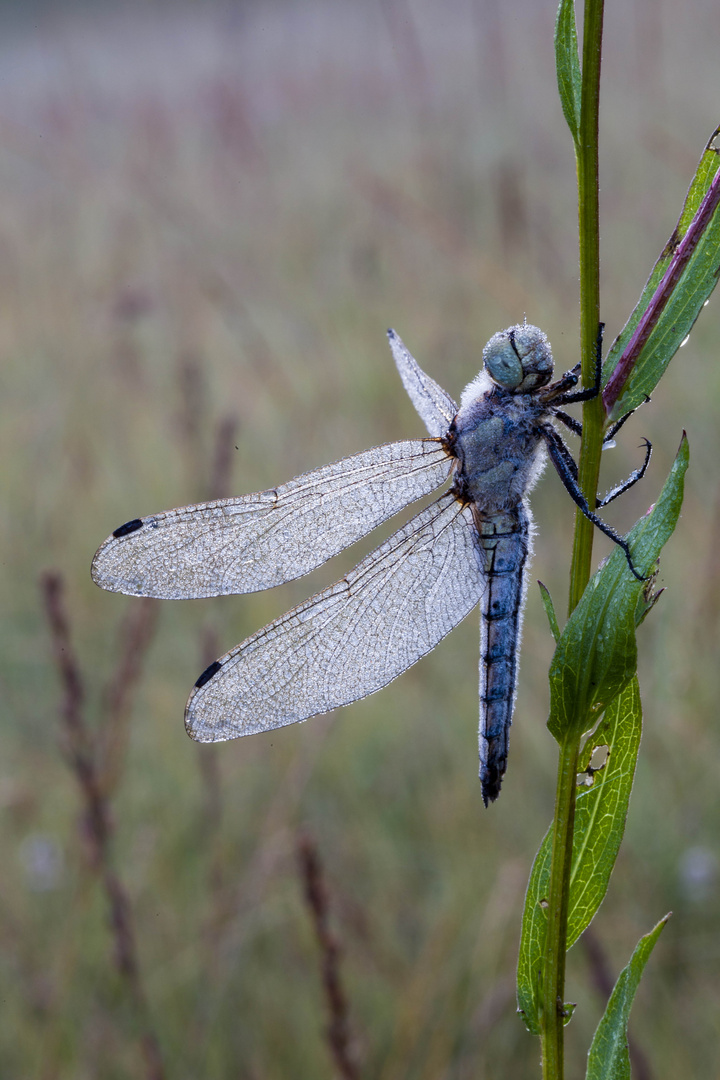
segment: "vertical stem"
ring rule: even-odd
[[[556,798],[549,890],[547,932],[543,978],[542,1051],[543,1080],[564,1080],[564,994],[568,907],[577,775],[578,741],[571,735],[561,745]]]
[[[584,386],[593,385],[600,314],[598,140],[603,0],[585,0],[583,38],[581,106],[579,137],[576,144],[578,188],[582,373]],[[542,1056],[543,1080],[564,1080],[564,994],[570,875],[572,861],[579,737],[569,734],[561,744],[556,797],[543,971]],[[590,506],[594,506],[598,484],[604,415],[602,400],[600,396],[584,404],[582,438],[579,467],[579,482]],[[578,509],[576,516],[569,598],[570,614],[577,605],[590,577],[594,525]]]
[[[581,330],[581,352],[583,385],[592,386],[600,311],[598,144],[599,100],[604,0],[585,0],[580,131],[576,148],[578,183]],[[585,403],[583,410],[583,435],[580,452],[579,483],[591,507],[595,502],[599,475],[604,413],[602,401],[599,397]],[[573,612],[590,577],[594,525],[577,509],[571,573],[569,611]]]

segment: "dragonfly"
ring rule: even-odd
[[[394,330],[388,330],[389,345],[404,386],[430,437],[384,444],[303,474],[279,487],[243,496],[198,504],[128,521],[115,530],[96,552],[91,569],[94,581],[104,589],[134,596],[180,599],[251,593],[304,576],[418,499],[451,482],[446,490],[341,578],[246,639],[207,668],[194,684],[185,709],[186,730],[198,742],[215,742],[280,728],[359,700],[383,688],[431,650],[479,604],[481,616],[479,749],[481,790],[485,807],[498,797],[507,765],[509,732],[516,700],[519,649],[533,531],[528,496],[549,457],[569,494],[585,515],[624,551],[631,572],[639,578],[626,540],[594,513],[643,477],[652,451],[646,440],[645,463],[591,508],[578,484],[578,467],[558,429],[558,421],[578,435],[583,426],[562,407],[597,396],[600,389],[601,345],[597,351],[595,386],[578,390],[580,364],[553,383],[553,357],[548,339],[540,329],[525,322],[494,334],[483,350],[483,368],[462,393],[460,406],[419,366]],[[625,415],[607,433],[608,444],[626,419]]]

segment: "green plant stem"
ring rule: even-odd
[[[586,0],[584,18],[580,129],[576,150],[578,185],[581,339],[581,353],[583,385],[591,387],[594,375],[597,339],[600,318],[599,205],[598,130],[603,10],[603,0]],[[594,506],[599,478],[602,433],[605,415],[602,401],[600,397],[585,403],[583,410],[583,436],[581,444],[579,467],[579,482],[590,506]],[[594,526],[578,509],[576,515],[569,602],[569,613],[574,610],[590,577]]]
[[[565,965],[570,872],[571,867],[579,743],[571,733],[561,746],[556,797],[549,891],[547,933],[543,974],[542,1056],[543,1080],[562,1080],[564,1073],[564,1026],[565,1022],[564,999]]]
[[[592,386],[594,376],[600,313],[599,220],[599,100],[604,0],[585,0],[583,42],[580,128],[576,148],[578,183],[581,330],[581,353],[583,386]],[[543,972],[542,1060],[544,1080],[564,1080],[564,997],[567,927],[579,745],[579,735],[573,725],[561,745],[556,798]],[[584,404],[579,471],[579,483],[591,507],[595,506],[605,414],[600,396]],[[590,577],[594,525],[578,510],[576,515],[569,597],[570,614],[577,605]]]

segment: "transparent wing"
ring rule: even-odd
[[[424,373],[394,330],[390,329],[387,333],[391,349],[403,384],[412,402],[431,436],[442,437],[446,434],[458,410],[457,406],[453,400],[434,380]]]
[[[288,725],[355,701],[382,688],[438,644],[477,604],[483,588],[483,558],[470,511],[447,492],[374,551],[343,579],[259,631],[207,669],[191,693],[186,709],[186,728],[194,739],[204,742],[220,741]]]
[[[176,599],[246,593],[268,588],[304,575],[364,535],[405,506],[442,485],[451,470],[453,459],[437,440],[427,439],[386,444],[302,475],[278,488],[244,496],[186,507],[128,522],[104,542],[93,559],[92,577],[104,589],[131,595]]]

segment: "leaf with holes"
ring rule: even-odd
[[[580,756],[579,768],[582,788],[577,797],[569,894],[567,944],[568,949],[591,922],[605,895],[624,831],[641,733],[641,707],[637,680],[633,679],[611,704],[595,732],[587,739]],[[547,925],[546,907],[549,885],[553,835],[549,829],[536,857],[525,900],[518,971],[518,1005],[530,1030],[536,1034],[540,1033],[538,1013],[541,969]],[[595,752],[607,748],[605,763],[593,769],[592,761]]]

